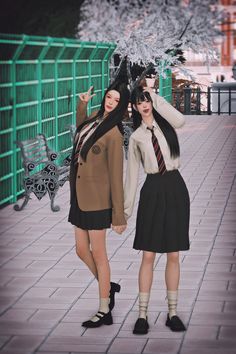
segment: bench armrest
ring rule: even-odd
[[[50,149],[48,149],[48,154],[50,161],[53,161],[57,159],[59,155],[58,153]]]
[[[71,155],[69,155],[65,158],[64,159],[62,162],[62,166],[69,166],[71,162]]]

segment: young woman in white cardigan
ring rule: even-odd
[[[148,305],[153,277],[153,266],[156,253],[167,253],[167,259],[165,277],[167,290],[168,310],[166,325],[173,331],[184,331],[186,328],[176,312],[180,272],[179,259],[179,251],[189,249],[189,224],[190,206],[188,190],[178,169],[180,165],[179,160],[180,150],[175,128],[180,128],[185,122],[184,116],[173,107],[163,98],[157,95],[150,89],[139,86],[133,90],[131,97],[134,131],[130,138],[126,179],[124,191],[125,207],[125,214],[127,219],[131,216],[138,184],[138,172],[141,161],[147,176],[140,193],[136,225],[136,232],[133,245],[134,249],[143,251],[142,261],[139,272],[139,316],[135,324],[133,334],[147,334],[149,326],[147,316]]]

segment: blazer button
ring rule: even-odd
[[[80,176],[77,177],[80,178]]]
[[[83,165],[83,163],[80,163],[80,165]]]

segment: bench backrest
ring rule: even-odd
[[[39,166],[39,168],[43,168],[43,165],[47,164],[48,162],[52,162],[57,159],[58,155],[57,153],[49,149],[46,138],[43,134],[38,134],[35,138],[23,141],[16,141],[17,146],[20,147],[21,151],[21,156],[23,161],[23,165],[25,172],[27,175],[34,170],[35,167]]]

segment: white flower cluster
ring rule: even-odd
[[[191,49],[195,52],[204,54],[207,62],[212,58],[216,59],[216,51],[214,45],[215,41],[221,34],[219,25],[224,17],[224,12],[217,7],[218,0],[191,0],[187,1],[173,0],[85,0],[81,8],[81,18],[78,27],[77,37],[82,41],[112,42],[116,44],[116,53],[120,54],[121,58],[126,56],[130,62],[145,65],[152,63],[160,74],[163,74],[164,70],[173,65],[180,66],[179,56],[176,50],[187,50]]]

